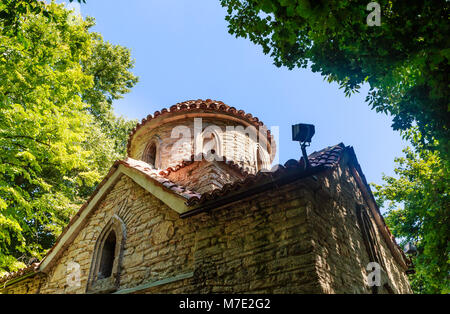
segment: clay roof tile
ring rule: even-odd
[[[18,271],[8,273],[0,278],[0,283],[4,283],[31,273],[37,272],[40,264],[39,262],[35,262],[28,266],[18,270]]]
[[[248,120],[247,121],[256,127],[259,127],[265,125],[256,117],[254,117],[249,113],[246,114],[244,110],[238,110],[234,107],[230,107],[220,101],[216,101],[209,99],[204,101],[200,99],[198,100],[192,100],[179,103],[175,105],[170,106],[169,110],[165,108],[161,109],[161,111],[157,111],[152,115],[150,114],[133,128],[129,135],[128,144],[128,153],[130,153],[131,143],[133,137],[136,132],[143,126],[147,123],[156,118],[162,115],[179,111],[186,111],[199,109],[210,110],[214,110],[229,113],[229,114],[238,116],[242,119]],[[270,131],[267,132],[270,134]]]

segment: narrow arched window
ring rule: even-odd
[[[270,156],[267,150],[265,148],[264,150],[259,143],[256,146],[256,160],[257,170],[259,171],[263,170],[264,171],[270,170],[270,164],[271,166],[270,160]]]
[[[374,262],[378,263],[381,267],[382,272],[387,269],[382,256],[374,227],[368,212],[366,208],[360,205],[356,205],[356,210],[357,222],[360,228],[364,245],[369,258],[369,262]],[[378,294],[380,290],[378,286],[372,286],[372,294]],[[392,289],[389,291],[390,288],[388,284],[388,288],[385,287],[390,294]]]
[[[98,236],[94,249],[93,255],[87,288],[87,292],[96,293],[105,293],[115,291],[119,287],[120,279],[121,262],[126,236],[126,232],[125,225],[121,219],[115,214],[106,225]]]
[[[161,142],[158,136],[155,136],[147,145],[144,150],[142,156],[141,160],[142,160],[150,165],[154,168],[159,168],[160,166],[160,158],[159,154],[160,146]]]
[[[260,171],[262,168],[262,164],[263,166],[262,160],[260,154],[260,149],[259,144],[256,144],[256,150],[255,148],[256,154],[255,152],[256,157],[256,161],[257,171]]]
[[[102,249],[99,272],[97,279],[101,279],[110,277],[112,273],[113,266],[115,257],[116,243],[116,237],[114,231],[111,231],[106,239]]]
[[[146,150],[145,154],[144,155],[143,160],[154,167],[155,167],[156,155],[156,146],[153,142]]]

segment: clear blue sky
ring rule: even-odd
[[[87,0],[87,4],[81,4],[81,12],[84,17],[88,15],[94,17],[97,23],[94,30],[102,34],[105,40],[129,47],[136,62],[134,73],[140,77],[140,81],[135,88],[114,106],[116,113],[131,119],[140,119],[155,111],[182,101],[193,99],[214,99],[251,113],[267,125],[280,127],[279,158],[282,163],[291,158],[298,159],[301,154],[298,142],[291,142],[291,125],[297,123],[312,123],[317,127],[309,153],[341,142],[353,146],[368,182],[381,183],[382,172],[393,175],[394,157],[403,155],[401,151],[406,144],[398,133],[391,130],[391,118],[371,110],[364,101],[368,88],[347,99],[337,85],[325,82],[321,76],[306,69],[289,70],[275,67],[270,57],[263,54],[261,48],[244,39],[237,39],[228,34],[224,8],[220,7],[219,0],[163,0]]]

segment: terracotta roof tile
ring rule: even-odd
[[[238,110],[235,108],[227,105],[220,101],[216,101],[209,99],[204,100],[198,99],[200,100],[191,100],[179,103],[173,105],[168,109],[165,108],[160,111],[155,111],[153,115],[150,114],[139,123],[130,131],[127,147],[128,154],[130,154],[131,143],[134,135],[137,131],[147,123],[153,119],[165,114],[168,114],[181,111],[193,111],[198,109],[209,110],[230,114],[238,117],[246,121],[251,124],[257,128],[264,125],[257,117],[253,117],[251,113],[246,113],[242,110]],[[270,130],[267,130],[268,136],[271,137]]]
[[[317,166],[321,165],[328,166],[332,166],[339,161],[341,154],[345,148],[345,144],[339,144],[334,146],[328,147],[317,152],[314,152],[308,156],[311,166]]]
[[[229,193],[249,186],[255,184],[260,180],[266,177],[278,177],[289,172],[290,169],[300,168],[304,167],[304,163],[303,159],[297,160],[292,159],[287,161],[283,166],[281,164],[274,166],[274,171],[268,172],[259,172],[255,175],[249,174],[242,180],[236,182],[230,185],[226,185],[221,189],[217,189],[208,193],[201,194],[200,196],[190,198],[187,203],[188,206],[198,205],[202,203],[225,195]],[[337,145],[328,147],[317,152],[315,152],[308,156],[312,168],[331,168],[337,165],[340,160],[340,158],[346,147],[343,143]]]
[[[165,177],[160,171],[153,168],[147,163],[143,161],[137,160],[131,158],[127,158],[124,160],[119,161],[119,163],[127,167],[135,169],[141,172],[147,177],[152,179],[157,182],[166,189],[188,200],[192,198],[200,197],[201,194],[191,191],[187,189],[182,185],[178,185]]]
[[[34,272],[37,272],[39,267],[39,263],[34,263],[30,265],[15,272],[12,272],[0,277],[0,283],[7,283],[7,282],[12,280],[23,276]]]

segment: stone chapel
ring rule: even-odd
[[[182,102],[148,116],[132,130],[128,142],[127,159],[116,161],[88,200],[73,217],[56,242],[43,259],[19,271],[0,278],[0,293],[58,294],[71,293],[324,293],[412,293],[406,273],[413,267],[385,224],[352,147],[338,144],[308,155],[308,165],[300,155],[282,165],[271,167],[277,149],[273,136],[258,118],[221,102],[208,100]],[[379,285],[369,285],[370,262],[379,265]],[[200,130],[196,125],[200,118],[202,125]]]

